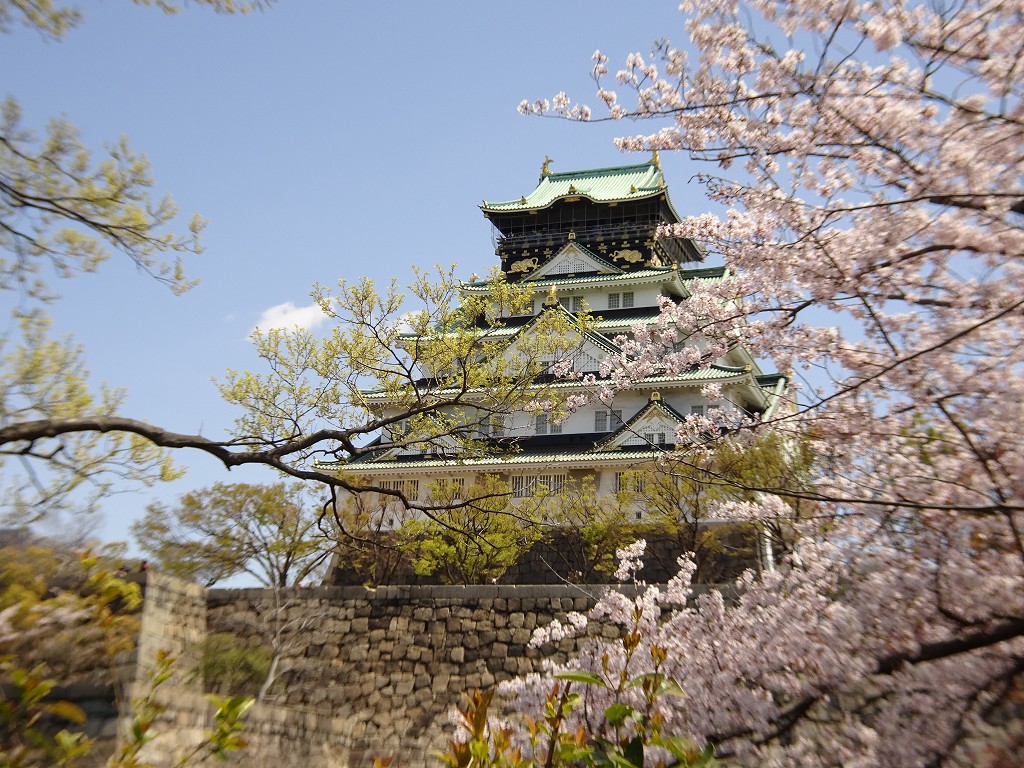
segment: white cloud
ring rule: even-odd
[[[289,301],[270,307],[262,312],[253,329],[258,329],[265,332],[274,329],[288,329],[297,328],[312,330],[319,326],[327,319],[316,303],[300,307]]]

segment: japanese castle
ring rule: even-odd
[[[505,279],[526,288],[533,299],[501,316],[502,332],[511,336],[528,329],[541,312],[589,313],[577,372],[598,374],[602,357],[619,350],[615,338],[629,335],[634,325],[657,320],[660,301],[685,302],[699,284],[730,279],[725,267],[702,267],[703,251],[687,239],[658,239],[658,226],[679,222],[656,152],[648,163],[570,172],[552,172],[545,160],[537,186],[526,195],[507,202],[484,202],[480,208],[494,229],[496,251]],[[540,485],[555,493],[568,481],[589,478],[600,495],[618,492],[628,471],[638,470],[674,448],[678,425],[693,414],[725,419],[739,410],[752,419],[767,419],[781,406],[787,382],[782,374],[763,372],[747,350],[737,345],[711,364],[672,375],[654,375],[617,392],[611,402],[594,399],[557,420],[544,412],[518,411],[487,420],[483,437],[516,449],[460,455],[399,444],[403,425],[396,424],[379,439],[380,448],[344,465],[344,470],[362,476],[368,484],[402,492],[409,500],[425,499],[432,482],[445,479],[465,488],[485,476],[495,476],[508,483],[513,497],[528,497]],[[487,293],[489,281],[475,277],[460,287],[464,297]],[[366,398],[377,413],[388,416],[388,397],[370,392]],[[568,393],[585,391],[589,385],[579,377],[556,384]],[[718,384],[721,398],[712,402],[701,396],[704,384]],[[643,520],[643,510],[636,510],[636,519]]]

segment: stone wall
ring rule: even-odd
[[[143,606],[132,674],[127,681],[121,703],[122,709],[119,736],[123,739],[129,731],[133,717],[131,703],[148,695],[152,689],[151,674],[156,667],[159,654],[167,654],[175,658],[172,677],[157,689],[156,701],[166,708],[157,720],[154,731],[158,736],[143,749],[142,760],[157,765],[172,764],[175,755],[182,753],[201,741],[208,724],[209,703],[203,694],[199,668],[198,647],[206,635],[206,591],[203,587],[167,576],[150,572],[137,578],[143,591]]]
[[[540,669],[542,658],[561,662],[578,651],[582,639],[570,639],[537,650],[527,647],[533,629],[573,611],[587,612],[594,604],[599,588],[567,586],[389,587],[374,589],[347,587],[289,590],[207,590],[166,577],[152,575],[146,580],[141,634],[129,684],[134,697],[150,690],[145,679],[159,650],[178,656],[173,679],[160,688],[159,701],[167,708],[154,729],[159,735],[147,748],[141,758],[156,768],[168,768],[197,743],[212,724],[212,710],[196,674],[199,644],[208,632],[230,631],[250,640],[268,641],[268,629],[281,628],[282,673],[270,701],[254,706],[246,718],[245,735],[250,748],[232,756],[233,764],[256,768],[359,768],[372,765],[374,755],[393,756],[395,767],[436,765],[429,753],[443,746],[452,730],[446,715],[465,692]],[[1018,680],[1018,697],[963,747],[971,759],[964,765],[1004,766],[1001,756],[1018,754],[1024,741],[1024,685]],[[814,744],[815,729],[831,724],[856,706],[829,706],[810,717],[801,733]],[[111,714],[105,691],[97,692],[94,728],[109,735]],[[587,632],[614,638],[618,630],[591,623]],[[123,709],[119,726],[123,734],[131,713]]]
[[[576,651],[581,639],[565,639],[555,648],[528,648],[532,630],[572,611],[588,612],[597,597],[585,588],[566,586],[482,586],[470,587],[394,586],[374,589],[351,587],[287,590],[277,593],[279,615],[292,624],[283,639],[282,677],[271,693],[277,693],[275,703],[288,709],[331,713],[330,723],[319,726],[329,734],[330,765],[371,766],[374,755],[395,757],[395,766],[423,766],[432,764],[431,751],[443,747],[451,730],[447,714],[465,692],[540,669],[542,657],[563,660]],[[265,639],[268,612],[274,613],[274,592],[262,590],[210,590],[208,624],[210,632],[232,632],[251,639]]]

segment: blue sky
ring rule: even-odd
[[[194,6],[172,17],[119,0],[81,2],[85,22],[58,44],[22,28],[0,39],[2,89],[21,103],[28,126],[42,127],[50,116],[65,115],[77,123],[89,145],[99,147],[123,134],[150,159],[159,190],[171,192],[185,215],[198,212],[210,220],[203,255],[189,259],[188,272],[202,284],[179,298],[116,257],[95,274],[59,282],[63,299],[52,309],[58,332],[72,332],[84,344],[95,379],[129,389],[125,413],[173,430],[222,437],[236,414],[220,400],[210,378],[257,363],[246,335],[264,311],[288,302],[308,306],[310,285],[368,274],[381,281],[408,278],[411,265],[457,262],[465,278],[495,263],[489,227],[477,208],[482,199],[511,199],[530,192],[546,153],[554,158],[553,171],[631,163],[612,146],[612,136],[642,131],[643,126],[606,123],[585,125],[518,116],[516,106],[524,98],[550,97],[560,89],[591,102],[590,57],[596,47],[610,54],[613,71],[629,51],[648,52],[654,39],[665,36],[683,43],[683,19],[672,0],[623,3],[595,0],[492,2],[364,3],[282,0],[266,13],[226,18]],[[153,499],[169,500],[190,488],[221,481],[273,482],[270,471],[227,471],[208,458],[181,452],[177,460],[190,468],[185,479],[152,491],[119,495],[104,505],[103,539],[128,539],[127,525]],[[675,205],[684,214],[707,209],[700,188],[686,185],[694,170],[683,157],[662,157]]]

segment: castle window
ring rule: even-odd
[[[419,496],[419,479],[396,479],[394,480],[383,480],[379,482],[379,487],[386,490],[396,491],[402,493],[408,500],[416,500]]]
[[[690,411],[691,415],[704,416],[704,405],[692,405]]]
[[[654,445],[664,445],[666,441],[666,433],[662,432],[658,433],[644,433],[644,440],[648,443]]]
[[[535,435],[558,434],[562,433],[562,424],[551,421],[548,413],[540,413],[535,416]]]
[[[544,474],[533,476],[511,476],[512,495],[516,498],[522,498],[527,497],[538,491],[543,489],[552,494],[560,493],[564,486],[566,479],[566,474]]]
[[[623,425],[622,410],[599,410],[595,412],[595,432],[605,432],[611,430],[617,429]]]
[[[617,472],[615,475],[615,493],[627,492],[634,493],[640,493],[644,491],[645,485],[644,476],[631,472]]]
[[[630,291],[631,292],[613,293],[608,293],[608,309],[631,308],[634,306],[634,292]]]
[[[583,296],[574,296],[572,297],[563,297],[559,299],[559,302],[563,308],[570,312],[577,313],[581,312],[583,308]]]
[[[433,503],[452,501],[458,501],[464,498],[465,485],[466,483],[465,478],[447,478],[437,482],[432,490],[429,500]]]
[[[479,426],[481,435],[486,436],[501,437],[505,435],[506,428],[505,423],[505,416],[498,414],[490,414],[492,415],[482,417]]]
[[[577,257],[567,258],[562,261],[548,270],[548,274],[571,274],[580,273],[592,270],[592,267],[585,261]]]

